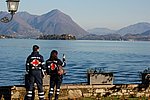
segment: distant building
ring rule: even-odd
[[[0,39],[5,39],[6,37],[4,35],[0,35]]]

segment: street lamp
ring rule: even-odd
[[[10,22],[13,18],[13,16],[18,9],[19,1],[21,0],[8,0],[6,1],[7,3],[8,12],[10,12],[11,16],[10,20],[8,17],[4,17],[0,19],[0,21],[6,23]]]

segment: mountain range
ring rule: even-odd
[[[142,22],[127,26],[122,28],[118,30],[113,30],[106,28],[96,28],[88,30],[87,31],[82,28],[76,23],[74,22],[70,16],[64,13],[57,9],[55,9],[47,13],[40,15],[34,15],[30,14],[27,12],[19,12],[15,14],[13,19],[11,22],[7,23],[0,23],[0,34],[6,35],[10,35],[15,37],[24,38],[37,38],[41,35],[50,35],[54,34],[58,35],[65,34],[70,34],[74,36],[76,36],[77,40],[79,38],[91,36],[90,37],[92,36],[93,33],[93,39],[99,35],[106,35],[110,34],[110,36],[114,36],[114,35],[118,34],[119,38],[121,34],[121,36],[128,34],[150,34],[150,23],[146,22]],[[0,14],[0,18],[10,15],[6,12],[2,12],[1,10]]]
[[[46,34],[71,34],[77,37],[77,38],[80,37],[84,36],[88,34],[88,32],[86,31],[77,24],[71,19],[71,17],[56,9],[53,10],[45,14],[39,16],[37,15],[32,15],[27,12],[19,12],[16,14],[15,15],[12,21],[8,23],[0,23],[0,34],[11,35],[16,36],[14,37],[29,38],[36,38],[41,35]],[[0,18],[7,14],[5,13],[7,12],[0,12]]]
[[[87,31],[91,34],[101,35],[116,34],[123,35],[121,36],[128,34],[141,34],[147,31],[150,31],[150,23],[146,22],[141,22],[139,23],[135,23],[137,24],[130,25],[126,27],[124,27],[118,30],[113,30],[106,28],[95,28],[88,30]]]

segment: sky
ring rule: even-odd
[[[68,15],[80,26],[86,30],[94,28],[107,28],[111,29],[116,30],[120,29],[129,25],[135,24],[139,22],[150,22],[150,0],[20,0],[20,2],[18,12],[25,11],[29,12],[31,14],[37,15],[41,15],[49,12],[54,9],[57,9]],[[7,8],[5,0],[0,0],[0,11],[7,11]]]

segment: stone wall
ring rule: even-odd
[[[100,75],[96,73],[97,74],[89,74],[88,77],[89,82],[86,84],[63,84],[61,85],[61,89],[59,99],[62,100],[75,99],[79,99],[85,97],[93,97],[97,99],[99,99],[103,97],[111,97],[118,96],[116,97],[123,99],[121,100],[126,100],[121,98],[132,97],[139,97],[137,98],[146,97],[150,99],[150,88],[149,81],[147,82],[143,81],[145,82],[141,84],[112,84],[113,82],[113,75],[111,74],[100,74]],[[24,99],[26,95],[26,90],[25,85],[16,85],[14,86],[4,86],[0,87],[0,100],[24,100]],[[50,77],[48,76],[46,76],[43,80],[44,86],[45,100],[48,100],[49,86],[49,81]],[[34,89],[35,96],[35,100],[38,100],[38,91],[35,83],[35,91]],[[27,84],[28,82],[29,81],[24,82]]]
[[[92,97],[90,96],[97,98],[105,97],[109,96],[117,96],[121,98],[124,97],[150,97],[150,87],[149,85],[141,84],[131,84],[109,85],[95,85],[77,84],[64,84],[61,86],[61,90],[59,98],[60,100],[64,100],[80,98],[87,97]],[[22,85],[23,86],[0,87],[0,99],[3,100],[24,100],[25,94],[26,94],[26,90],[24,86]],[[47,100],[49,91],[49,85],[45,85],[44,88],[45,96],[45,100]],[[38,92],[36,86],[35,89],[35,100],[38,100]]]

